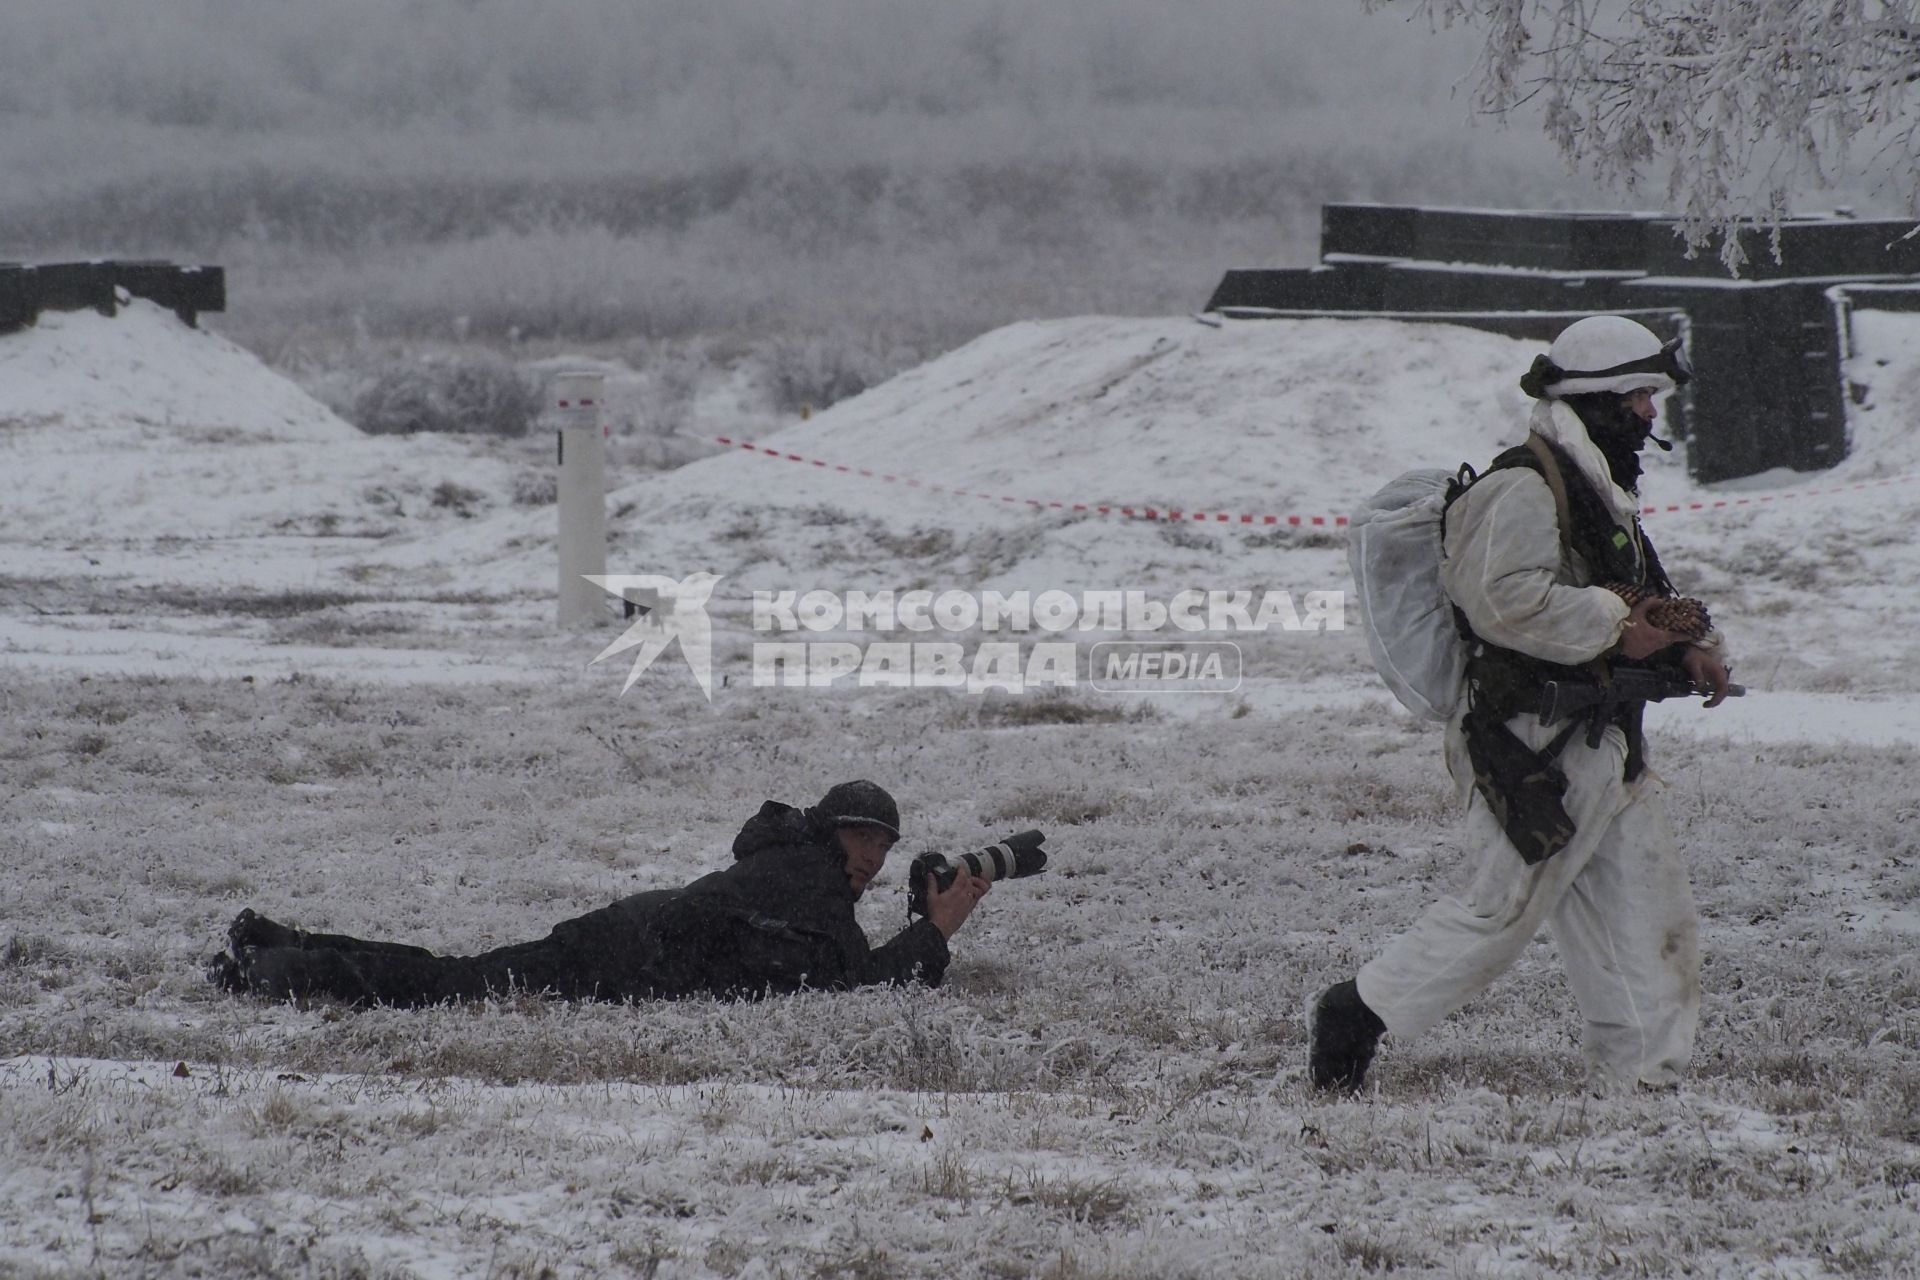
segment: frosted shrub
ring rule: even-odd
[[[777,340],[766,354],[766,376],[773,403],[778,411],[791,414],[821,409],[858,394],[914,361],[897,353],[886,355],[840,340],[810,337]]]
[[[509,362],[496,356],[482,354],[424,361],[393,362],[379,369],[354,399],[350,416],[357,427],[371,434],[406,434],[419,431],[479,434],[513,437],[524,435],[541,407],[539,386]]]
[[[511,498],[515,506],[541,506],[554,504],[558,498],[558,476],[550,470],[516,472],[513,479]]]

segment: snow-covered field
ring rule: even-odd
[[[1677,1095],[1584,1098],[1571,1000],[1546,940],[1481,1002],[1422,1041],[1387,1046],[1363,1099],[1326,1101],[1305,1090],[1302,1008],[1451,884],[1460,848],[1436,734],[1391,703],[1354,628],[1242,633],[1246,680],[1224,696],[751,687],[751,590],[1341,590],[1347,577],[1337,528],[1078,514],[1071,503],[1290,517],[1336,515],[1401,468],[1483,460],[1515,436],[1530,345],[1463,330],[1358,322],[1075,319],[1015,325],[767,438],[797,462],[736,449],[614,488],[612,573],[719,573],[711,703],[671,652],[621,697],[625,660],[588,665],[621,624],[553,628],[554,509],[532,502],[550,442],[360,437],[232,345],[138,306],[116,318],[57,316],[0,348],[0,1275],[715,1276],[1896,1275],[1920,1272],[1919,851],[1911,834],[1920,721],[1916,644],[1920,327],[1913,316],[1861,316],[1853,454],[1837,471],[1693,487],[1678,456],[1652,460],[1649,503],[1745,502],[1647,517],[1675,578],[1711,603],[1752,696],[1715,711],[1660,707],[1655,746],[1705,919],[1706,1009],[1694,1079]],[[520,1001],[410,1013],[264,1005],[215,994],[198,972],[243,904],[304,925],[468,950],[541,934],[556,919],[719,866],[736,825],[766,796],[802,801],[851,776],[873,776],[902,797],[910,848],[964,849],[1023,825],[1050,831],[1050,874],[1000,886],[961,935],[945,989],[615,1009]],[[862,906],[873,935],[904,919],[900,865]]]

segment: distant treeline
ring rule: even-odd
[[[1127,221],[1171,215],[1201,223],[1265,217],[1279,224],[1309,209],[1310,194],[1349,184],[1336,157],[1323,153],[1266,162],[1172,168],[1115,160],[1078,165],[1031,161],[902,172],[880,164],[837,169],[737,164],[676,176],[618,173],[552,178],[453,175],[347,174],[273,169],[261,164],[183,174],[109,180],[84,191],[10,200],[7,232],[25,243],[88,242],[128,246],[219,245],[235,238],[326,250],[468,239],[488,233],[596,229],[622,237],[654,232],[682,233],[708,220],[726,220],[740,231],[807,249],[827,239],[853,244],[946,235],[988,219],[1017,243],[1044,245],[1052,236],[1076,236],[1089,219]]]
[[[1396,35],[1391,18],[1367,26],[1356,0],[1098,0],[603,0],[329,0],[313,5],[263,4],[256,0],[8,0],[7,38],[0,41],[0,110],[33,114],[94,113],[174,127],[285,131],[353,125],[402,126],[423,121],[478,127],[532,119],[567,121],[646,117],[671,136],[632,139],[639,152],[657,160],[678,142],[733,137],[747,149],[802,137],[810,126],[839,117],[1043,116],[1090,104],[1267,113],[1308,106],[1328,94],[1345,99],[1357,80],[1406,96],[1407,76],[1431,82],[1434,52],[1355,62]]]

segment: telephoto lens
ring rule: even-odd
[[[951,861],[938,853],[924,853],[915,858],[909,868],[909,914],[926,916],[929,879],[945,892],[962,871],[991,881],[1021,878],[1041,873],[1045,869],[1047,854],[1042,845],[1046,838],[1040,830],[1030,829],[1010,836],[979,851],[961,855]]]

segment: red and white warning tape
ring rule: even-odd
[[[826,461],[720,435],[716,442],[762,456],[929,491],[1043,510],[1058,510],[1150,520],[1295,527],[1346,527],[1349,521],[1347,516],[1249,514],[1041,500],[967,490],[885,472]],[[1641,507],[1641,515],[1693,512],[1756,506],[1805,497],[1853,492],[1914,482],[1920,475],[1911,474],[1845,485],[1730,498]]]
[[[1301,527],[1345,527],[1349,522],[1346,516],[1247,514],[1210,511],[1189,511],[1159,507],[1053,501],[973,491],[869,469],[834,463],[727,437],[714,437],[719,443],[759,455],[929,491],[1043,510],[1056,510],[1148,520]]]
[[[1920,479],[1920,475],[1908,474],[1876,480],[1859,482],[1851,484],[1686,503],[1644,506],[1640,509],[1642,515],[1727,509],[1762,505],[1799,498],[1861,491],[1908,483]]]

